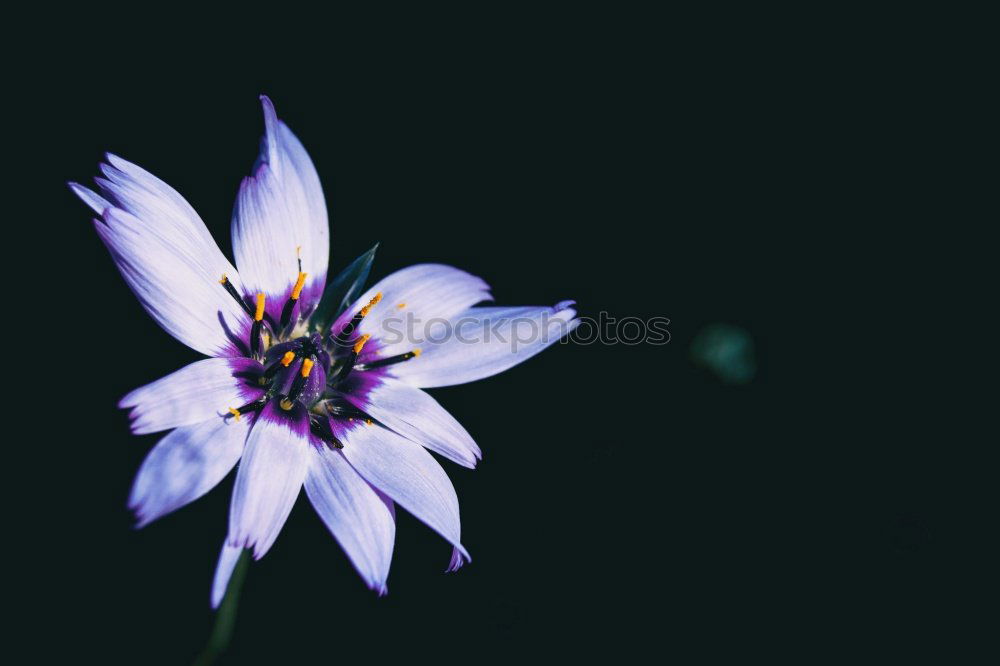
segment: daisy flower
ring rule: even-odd
[[[430,452],[472,469],[482,452],[464,428],[423,389],[465,383],[502,372],[556,342],[578,323],[570,300],[551,307],[499,307],[478,305],[492,299],[485,281],[449,265],[419,264],[393,273],[362,293],[376,249],[363,254],[327,285],[330,241],[327,211],[318,175],[302,144],[276,114],[270,99],[261,97],[266,127],[258,160],[239,188],[231,223],[235,266],[224,256],[193,207],[170,186],[136,165],[109,153],[93,190],[72,182],[69,186],[97,215],[93,226],[143,307],[171,336],[208,357],[127,394],[118,405],[130,410],[132,432],[139,434],[169,431],[153,448],[138,471],[128,502],[142,527],[204,495],[237,466],[228,526],[211,593],[213,607],[220,603],[240,553],[247,548],[259,560],[273,544],[302,489],[369,588],[384,595],[395,535],[395,504],[404,508],[453,545],[449,572],[471,559],[462,543],[458,499],[449,478]],[[403,322],[429,322],[418,347]],[[518,330],[532,331],[524,340]]]

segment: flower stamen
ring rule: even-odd
[[[263,316],[264,316],[266,296],[262,291],[256,295],[256,309],[254,315],[254,320],[251,329],[251,340],[250,338],[251,353],[256,356],[260,351],[261,342],[260,338]]]
[[[296,303],[299,299],[302,291],[307,274],[300,270],[295,284],[288,300],[285,304],[282,311],[280,321],[280,328],[283,329],[287,327],[291,319],[292,312]]]
[[[259,292],[256,297],[256,308],[254,316],[254,321],[262,321],[265,309],[266,296],[264,292]]]
[[[371,309],[380,302],[383,296],[381,292],[377,292],[367,305],[362,308],[359,313],[362,318],[368,315]]]
[[[264,386],[273,378],[281,367],[287,368],[295,358],[295,353],[292,351],[287,351],[282,358],[275,362],[265,370],[258,380],[260,386]]]
[[[291,300],[298,300],[302,291],[307,274],[303,272],[299,272],[297,279],[290,296]]]
[[[227,411],[237,421],[239,421],[241,415],[260,410],[266,402],[266,398],[261,398],[237,408],[228,408]],[[223,418],[230,418],[227,416]]]
[[[310,430],[330,448],[342,449],[344,446],[334,435],[330,426],[328,418],[322,416],[310,415]]]
[[[374,360],[364,364],[359,365],[358,369],[363,371],[387,366],[409,360],[418,356],[423,352],[417,348],[409,352],[386,358]]]
[[[253,311],[246,301],[242,298],[228,279],[227,275],[223,274],[220,279],[220,283],[230,295],[241,307],[248,315],[253,316]]]
[[[329,400],[324,403],[328,415],[337,418],[348,418],[349,421],[353,421],[356,418],[362,419],[369,418],[366,413],[347,403],[339,403]]]
[[[382,292],[377,292],[373,298],[350,320],[335,338],[335,343],[339,346],[345,346],[356,328],[361,322],[364,317],[368,315],[372,308],[380,302],[383,296]]]
[[[357,362],[358,356],[372,335],[364,333],[355,343],[349,356],[344,361],[337,374],[330,383],[335,384],[347,378]]]
[[[360,353],[369,339],[371,338],[371,334],[363,334],[355,344],[353,348],[353,353],[356,355]]]
[[[303,360],[299,375],[296,376],[288,395],[280,400],[279,404],[281,408],[287,411],[291,409],[303,390],[314,366],[315,362],[312,358],[305,358]]]

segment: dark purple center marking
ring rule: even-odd
[[[379,426],[361,407],[369,404],[369,395],[382,383],[390,366],[419,357],[420,349],[393,356],[378,358],[379,341],[357,331],[361,321],[381,301],[382,293],[377,294],[339,329],[326,336],[314,333],[291,337],[293,331],[308,330],[308,317],[295,316],[306,273],[301,272],[277,318],[268,309],[266,295],[257,294],[255,307],[251,307],[249,297],[242,297],[223,275],[221,284],[240,305],[252,320],[244,353],[250,357],[231,359],[234,377],[239,378],[244,405],[229,409],[232,419],[248,414],[285,422],[316,445],[343,448],[344,434],[353,428]]]

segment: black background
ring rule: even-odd
[[[808,33],[782,43],[746,37],[732,15],[690,35],[678,20],[596,16],[501,23],[471,19],[463,31],[427,18],[417,26],[398,16],[360,31],[342,22],[317,37],[262,24],[244,43],[191,51],[190,33],[161,45],[118,34],[51,44],[62,64],[26,73],[14,138],[33,141],[21,164],[40,191],[21,219],[33,243],[21,259],[39,275],[37,300],[55,313],[38,394],[50,407],[32,420],[47,435],[29,452],[44,481],[31,487],[26,520],[29,600],[21,607],[40,655],[95,655],[107,663],[186,663],[202,648],[212,623],[208,591],[226,523],[232,475],[205,498],[137,532],[124,504],[134,472],[158,436],[133,437],[115,403],[123,394],[198,358],[148,319],[118,274],[65,180],[90,181],[105,150],[136,162],[173,186],[192,203],[229,257],[232,198],[256,156],[262,121],[257,95],[265,93],[310,152],[325,188],[332,224],[332,273],[379,240],[373,280],[418,261],[450,263],[486,278],[499,304],[547,304],[572,297],[582,315],[671,319],[668,345],[559,345],[496,378],[431,392],[471,433],[485,453],[474,472],[444,462],[462,503],[463,539],[475,561],[456,574],[444,575],[450,546],[401,510],[387,598],[367,590],[302,496],[272,551],[250,569],[227,663],[424,659],[487,661],[498,656],[616,657],[826,653],[843,645],[838,636],[887,635],[920,642],[916,628],[948,586],[931,575],[941,556],[940,471],[930,444],[899,444],[882,429],[842,438],[833,431],[876,406],[857,397],[858,379],[835,385],[836,402],[779,376],[833,377],[820,330],[802,319],[807,302],[825,299],[809,282],[805,266],[835,258],[838,292],[856,286],[835,246],[844,232],[837,203],[856,183],[844,175],[823,193],[834,143],[858,139],[850,126],[862,100],[873,117],[885,116],[873,86],[847,98],[829,92],[844,79],[828,59],[803,60]],[[758,373],[747,386],[727,386],[690,362],[689,344],[701,327],[719,321],[745,327],[755,339]],[[840,298],[824,302],[831,321],[841,319]]]

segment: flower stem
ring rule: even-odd
[[[194,666],[207,666],[214,663],[228,648],[235,624],[237,607],[241,590],[249,566],[251,550],[245,549],[241,552],[233,571],[224,598],[216,614],[213,628],[205,648],[195,659]]]

